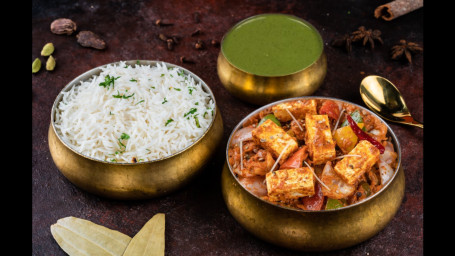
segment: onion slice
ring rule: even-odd
[[[253,139],[252,135],[252,131],[256,128],[254,128],[250,126],[248,127],[242,128],[236,131],[232,137],[232,139],[231,144],[234,145],[238,144],[240,140],[241,141],[246,141],[251,140]]]
[[[344,113],[345,109],[342,109],[341,113],[340,113],[336,123],[333,129],[332,134],[333,136],[335,132],[338,126],[338,125],[343,113]]]
[[[326,189],[330,191],[330,188],[322,182],[319,178],[315,173],[313,170],[313,169],[305,160],[304,162],[313,174],[314,176],[320,184],[324,186]]]

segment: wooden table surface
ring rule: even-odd
[[[367,75],[373,74],[383,76],[394,82],[402,93],[411,112],[417,120],[423,121],[423,54],[414,55],[412,64],[390,59],[390,48],[401,39],[415,42],[423,46],[423,8],[391,21],[373,18],[374,8],[388,1],[322,1],[318,0],[302,1],[207,1],[202,0],[182,1],[36,1],[32,2],[32,61],[40,56],[41,49],[48,41],[55,45],[56,70],[49,72],[43,69],[32,78],[32,255],[65,255],[51,235],[49,227],[60,218],[71,216],[87,219],[133,237],[153,214],[161,212],[166,214],[166,255],[302,255],[297,252],[287,250],[261,241],[242,228],[229,213],[222,198],[220,186],[220,175],[225,159],[226,142],[232,130],[241,119],[257,107],[234,98],[224,89],[217,76],[216,61],[220,48],[209,43],[214,39],[220,41],[227,30],[242,19],[261,13],[281,13],[292,14],[310,22],[319,30],[324,41],[328,64],[328,72],[323,84],[313,95],[336,97],[365,106],[359,94],[359,82]],[[208,165],[197,179],[183,189],[162,198],[136,201],[124,201],[108,199],[93,195],[76,187],[61,174],[54,164],[49,151],[47,138],[52,104],[60,90],[69,82],[80,74],[95,67],[116,61],[137,59],[165,61],[183,66],[201,77],[213,91],[224,121],[224,135],[221,145]],[[343,250],[323,253],[319,255],[423,255],[423,129],[389,123],[399,139],[402,147],[402,163],[405,173],[406,184],[405,197],[399,210],[388,226],[372,238],[362,243]],[[49,32],[52,20],[63,17],[76,21],[79,30],[90,30],[100,35],[108,43],[105,51],[81,47],[76,41],[76,36],[56,35]],[[330,45],[332,39],[355,30],[360,26],[381,30],[384,44],[376,43],[374,50],[354,44],[351,54]],[[159,33],[179,36],[180,41],[171,52],[158,37]],[[156,19],[167,19],[173,22],[174,26],[158,27],[154,24]],[[197,39],[202,39],[206,46],[203,50],[195,50],[194,45]],[[179,60],[182,55],[196,63],[181,64]],[[195,12],[200,13],[200,23],[195,23],[193,17]],[[198,28],[202,31],[199,35],[190,36]]]

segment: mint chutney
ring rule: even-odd
[[[312,64],[321,56],[323,49],[323,42],[319,33],[312,25],[305,21],[292,15],[278,14],[261,14],[245,19],[234,26],[224,37],[221,46],[221,50],[224,56],[232,65],[241,70],[255,75],[264,76],[282,76],[292,74],[302,70]]]

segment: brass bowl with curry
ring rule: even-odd
[[[401,151],[399,141],[389,126],[372,112],[358,105],[339,99],[324,97],[299,97],[279,101],[261,107],[244,118],[232,131],[226,149],[226,160],[221,177],[222,193],[227,207],[234,218],[247,230],[262,240],[291,249],[303,251],[327,251],[349,247],[371,238],[386,226],[392,219],[399,208],[403,198],[405,185],[404,173],[401,164]]]

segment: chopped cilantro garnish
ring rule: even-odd
[[[120,78],[120,76],[118,77],[112,77],[109,75],[108,74],[105,78],[105,81],[100,83],[99,86],[102,86],[106,88],[110,88],[108,87],[112,84],[114,87],[114,81],[118,79],[119,78]]]
[[[124,140],[125,139],[129,139],[130,137],[128,134],[124,133],[122,133],[120,139]]]
[[[163,104],[167,102],[168,102],[166,98],[167,97],[165,97],[162,103]]]
[[[165,122],[165,126],[166,126],[170,123],[174,121],[173,119],[168,119],[166,123]]]
[[[115,98],[120,98],[127,99],[133,96],[134,94],[134,93],[128,96],[124,95],[125,94],[121,95],[120,96],[119,90],[117,95],[111,95]]]
[[[195,120],[196,124],[197,127],[200,128],[201,128],[200,123],[199,125],[199,121],[197,117],[197,114],[193,116]]]
[[[184,117],[186,117],[191,114],[193,114],[198,110],[195,108],[191,108],[189,112],[184,114]]]

